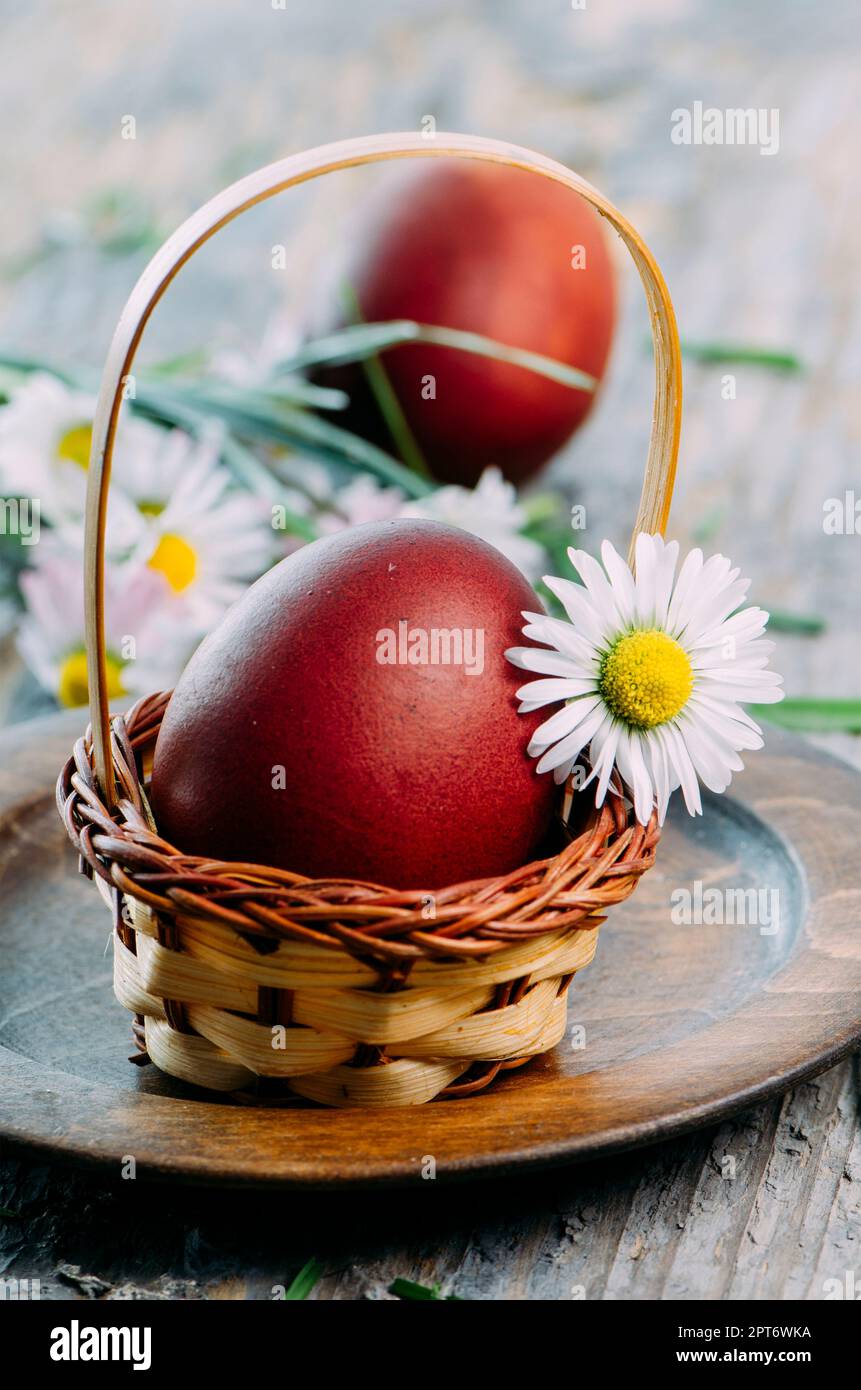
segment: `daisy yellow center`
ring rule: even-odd
[[[57,695],[61,704],[66,707],[78,707],[86,704],[88,700],[88,689],[86,655],[84,649],[69,654],[63,662],[60,670]],[[122,686],[121,676],[122,664],[117,660],[109,655],[107,659],[107,693],[110,700],[127,693]]]
[[[57,445],[57,457],[78,464],[84,471],[88,469],[92,436],[92,428],[90,424],[80,424],[69,429],[60,439]]]
[[[602,659],[599,677],[599,691],[611,712],[628,725],[640,729],[650,729],[671,719],[681,711],[690,696],[693,686],[693,673],[689,657],[680,644],[664,632],[657,630],[637,630],[620,637]]]
[[[149,567],[163,574],[174,592],[178,593],[188,588],[195,579],[198,564],[196,551],[184,538],[175,534],[167,533],[161,536],[155,549],[148,562]]]

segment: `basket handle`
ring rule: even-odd
[[[466,157],[522,169],[558,182],[577,192],[614,226],[629,250],[643,281],[649,308],[655,356],[656,382],[650,445],[632,543],[640,531],[663,532],[669,512],[678,451],[681,416],[681,357],[674,312],[667,288],[653,256],[633,227],[600,192],[564,165],[522,147],[492,139],[457,134],[407,132],[367,136],[321,146],[268,165],[224,189],[186,220],[155,254],[132,291],[117,325],[103,372],[94,420],[86,499],[84,593],[89,701],[97,780],[108,807],[116,802],[111,766],[104,616],[104,540],[112,455],[124,386],[149,316],[180,269],[209,238],[244,211],[286,189],[333,171],[402,157]]]

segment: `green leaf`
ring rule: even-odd
[[[269,388],[267,393],[275,400],[327,411],[344,411],[349,405],[349,397],[346,392],[333,388],[319,386],[301,377],[276,375],[269,378]]]
[[[681,348],[684,356],[705,364],[725,364],[758,365],[789,372],[803,371],[803,362],[791,351],[727,342],[698,342],[682,339]]]
[[[0,349],[0,366],[26,374],[36,371],[41,371],[51,374],[68,386],[78,389],[92,389],[97,375],[91,371],[75,370],[59,366],[49,359],[44,359]]]
[[[396,1278],[389,1287],[389,1292],[400,1298],[413,1301],[435,1300],[440,1301],[465,1301],[456,1295],[442,1296],[439,1283],[430,1287],[402,1278]]]
[[[285,1292],[285,1301],[302,1301],[307,1300],[309,1296],[322,1277],[322,1268],[316,1259],[311,1258],[295,1277]]]
[[[223,461],[233,474],[237,481],[241,482],[248,490],[270,502],[276,502],[280,493],[280,489],[273,475],[252,452],[239,443],[231,434],[225,432],[220,441],[220,453]]]
[[[280,446],[319,460],[371,473],[387,484],[399,487],[408,497],[417,498],[434,491],[432,485],[376,446],[290,402],[279,385],[278,391],[243,390],[223,383],[203,382],[180,382],[175,379],[143,376],[136,379],[136,396],[130,403],[132,410],[157,421],[200,436],[210,415],[226,424],[234,436]],[[71,387],[92,391],[96,384],[96,373],[71,371],[45,360],[0,351],[0,366],[24,372],[39,370],[49,372]],[[265,465],[248,454],[242,467],[248,479],[253,471],[257,483],[249,483],[255,491],[270,495],[268,482],[264,487]],[[340,404],[344,398],[341,392],[328,392],[328,404]]]
[[[197,349],[149,364],[147,375],[169,378],[179,376],[198,376],[208,368],[209,362],[209,353],[203,349]]]
[[[540,538],[540,528],[546,524],[556,525],[561,514],[567,514],[568,506],[564,499],[554,493],[539,493],[522,499],[521,504],[526,516],[526,529]]]
[[[544,495],[532,499],[533,506],[527,501],[528,522],[523,528],[523,534],[536,541],[545,549],[547,560],[545,573],[578,582],[578,578],[573,569],[568,553],[569,548],[578,544],[578,537],[572,529],[567,506],[562,499]],[[541,580],[536,586],[545,608],[551,616],[566,617],[564,607],[558,599]]]
[[[796,697],[787,699],[775,704],[753,704],[748,707],[754,717],[788,729],[803,732],[838,732],[861,733],[861,699],[839,699]]]
[[[574,389],[591,393],[596,389],[596,379],[587,374],[549,357],[503,344],[478,334],[432,325],[420,324],[410,320],[396,320],[385,323],[352,325],[305,345],[298,352],[279,364],[279,371],[297,371],[320,365],[337,365],[362,360],[394,347],[408,343],[422,343],[447,347],[520,366]]]
[[[365,376],[378,409],[401,460],[416,473],[425,478],[431,477],[429,470],[379,354],[370,354],[362,363]],[[343,296],[347,313],[354,323],[362,323],[358,298],[350,285],[344,284]]]
[[[803,635],[817,635],[823,632],[827,625],[825,619],[817,615],[809,614],[800,614],[773,609],[769,611],[768,628],[772,631]]]
[[[159,377],[157,384],[160,389],[166,389],[200,407],[215,409],[229,404],[250,409],[266,408],[270,410],[288,409],[294,406],[306,406],[329,410],[344,410],[350,401],[345,392],[316,386],[299,376],[272,376],[268,387],[245,387],[213,377]],[[139,391],[141,383],[145,387],[154,374],[143,373],[137,379]]]
[[[135,405],[173,423],[182,423],[183,412],[193,411],[198,418],[212,415],[222,420],[235,435],[285,447],[326,462],[337,462],[372,473],[388,484],[398,486],[410,497],[422,496],[432,490],[429,484],[376,446],[306,410],[295,408],[268,392],[248,391],[211,384],[179,390],[172,384],[158,385],[138,381]]]

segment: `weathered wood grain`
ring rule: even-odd
[[[827,1281],[857,1270],[861,1216],[857,1194],[858,1085],[850,1062],[812,1083],[711,1130],[649,1150],[532,1178],[444,1190],[425,1183],[420,1193],[363,1194],[360,1203],[348,1196],[277,1198],[235,1193],[227,1203],[220,1194],[154,1187],[8,1162],[0,1166],[0,1204],[18,1214],[0,1221],[0,1273],[41,1278],[43,1298],[244,1298],[269,1299],[314,1254],[325,1271],[313,1297],[324,1299],[384,1299],[394,1277],[411,1278],[472,1299],[733,1299],[750,1297],[821,1300]],[[798,1129],[825,1131],[825,1147],[805,1163],[809,1175],[823,1167],[835,1175],[832,1188],[811,1181],[802,1193],[793,1189]],[[764,1203],[778,1202],[784,1215],[763,1243],[756,1238],[757,1213]],[[727,1151],[740,1161],[734,1183],[717,1172]],[[847,1199],[851,1165],[855,1164],[855,1197]],[[104,1291],[87,1284],[86,1275],[103,1281]]]

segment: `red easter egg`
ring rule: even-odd
[[[354,294],[364,322],[404,319],[478,333],[502,343],[555,358],[600,380],[605,370],[615,322],[615,279],[600,216],[569,188],[522,170],[461,159],[426,160],[384,183],[353,233],[346,263],[312,321],[314,336],[333,331],[349,320],[342,293],[345,283]],[[486,466],[494,463],[516,484],[536,472],[566,441],[588,414],[595,396],[566,387],[521,367],[450,348],[415,344],[383,352],[382,360],[404,416],[435,478],[472,486]],[[333,417],[392,452],[394,443],[370,394],[362,363],[318,374],[317,380],[346,389],[353,403],[350,414]]]
[[[552,777],[537,774],[526,745],[543,714],[519,715],[515,693],[524,676],[504,659],[505,649],[521,642],[522,610],[540,610],[540,601],[517,569],[493,547],[461,530],[423,520],[397,520],[349,529],[308,545],[281,562],[250,589],[194,654],[172,695],[156,744],[151,795],[159,833],[186,853],[267,864],[315,877],[350,877],[400,888],[429,887],[506,873],[530,859],[548,829],[556,796]]]

